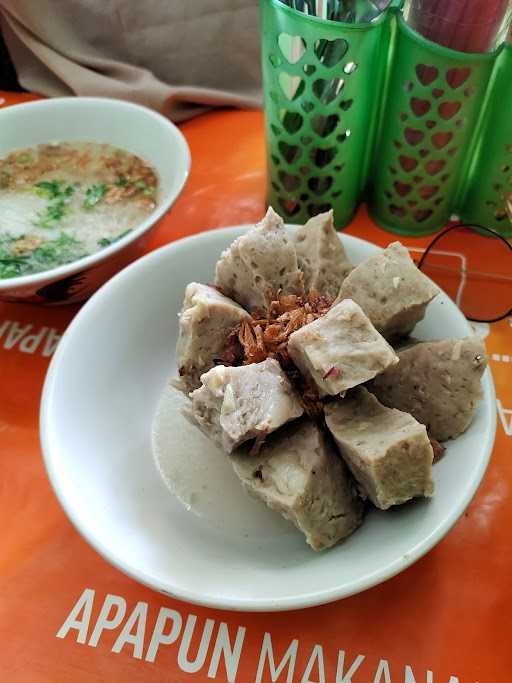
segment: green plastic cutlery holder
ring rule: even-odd
[[[493,69],[494,58],[493,54],[470,54],[457,52],[434,44],[422,38],[399,17],[388,94],[384,107],[382,129],[370,183],[369,206],[371,214],[380,225],[394,232],[419,235],[433,233],[445,224],[457,207],[457,201],[468,160],[472,154],[472,141],[486,95],[487,85]]]
[[[512,93],[512,45],[492,53],[479,54],[458,52],[432,43],[409,27],[395,6],[369,24],[346,24],[324,20],[298,12],[275,0],[261,0],[262,56],[268,167],[267,201],[290,222],[303,223],[312,216],[333,207],[337,227],[346,227],[364,198],[375,221],[387,230],[406,235],[425,235],[441,229],[454,213],[465,220],[493,227],[506,235],[511,233],[504,206],[506,191],[512,192],[512,97],[504,105],[505,92]]]
[[[323,20],[302,14],[275,0],[261,0],[262,58],[268,158],[268,201],[291,222],[301,223],[332,206],[335,211],[337,225],[346,225],[354,214],[366,182],[378,120],[378,110],[383,92],[390,38],[390,12],[385,13],[374,23],[355,25]]]
[[[497,59],[491,92],[496,94],[489,99],[478,136],[476,145],[464,190],[460,213],[461,221],[491,227],[506,237],[512,237],[512,224],[508,218],[505,206],[506,196],[512,192],[512,45],[506,45]]]

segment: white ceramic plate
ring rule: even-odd
[[[260,504],[243,495],[224,457],[207,446],[193,430],[189,441],[187,423],[171,420],[172,432],[167,438],[177,451],[173,475],[173,453],[164,464],[172,476],[189,477],[195,487],[186,507],[168,490],[152,459],[151,426],[162,391],[175,370],[174,351],[177,335],[177,317],[186,284],[192,280],[211,282],[217,257],[244,229],[230,228],[209,232],[176,242],[137,261],[108,282],[81,310],[63,337],[50,366],[43,393],[41,416],[41,437],[48,473],[60,502],[79,531],[100,554],[126,574],[162,592],[189,601],[222,608],[252,610],[284,610],[320,604],[360,592],[400,572],[433,547],[458,519],[474,495],[486,468],[494,440],[495,424],[495,395],[489,370],[483,378],[485,397],[469,430],[448,446],[446,457],[435,467],[436,495],[431,501],[417,501],[386,512],[372,511],[362,528],[341,545],[318,555],[308,548],[298,532]],[[468,336],[472,332],[464,317],[446,296],[436,298],[414,335],[422,339]],[[344,234],[343,241],[352,260],[357,263],[377,251],[377,247]],[[184,467],[183,446],[192,452],[190,468]],[[200,467],[203,452],[205,468]]]

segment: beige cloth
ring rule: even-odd
[[[260,79],[258,0],[0,0],[0,24],[21,85],[28,90],[51,96],[75,94],[116,97],[144,104],[179,122],[214,106],[261,107]]]

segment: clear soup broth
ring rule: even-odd
[[[86,142],[46,144],[31,148],[16,150],[0,160],[0,280],[44,271],[94,253],[118,240],[139,225],[156,207],[158,200],[158,180],[155,170],[139,157],[112,145]]]

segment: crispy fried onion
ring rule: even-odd
[[[434,456],[433,457],[433,463],[438,462],[443,456],[447,448],[433,438],[429,437],[429,440],[432,447]]]
[[[334,302],[328,297],[321,295],[316,290],[312,290],[303,296],[278,293],[272,297],[269,305],[266,310],[255,310],[250,319],[243,320],[228,335],[223,353],[219,358],[219,362],[228,365],[244,365],[261,362],[270,357],[277,360],[301,396],[305,410],[310,415],[321,415],[322,407],[316,388],[309,385],[291,361],[287,348],[290,335],[304,326],[325,315]]]

